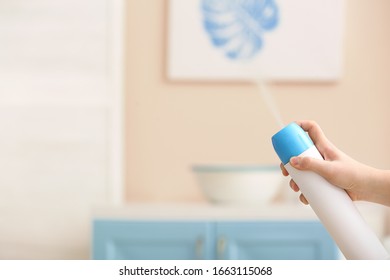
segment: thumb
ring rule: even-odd
[[[299,170],[305,170],[312,171],[319,174],[321,176],[325,178],[327,178],[329,173],[331,169],[330,164],[330,162],[309,157],[294,157],[290,159],[290,164],[295,168]]]

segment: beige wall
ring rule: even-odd
[[[126,105],[126,201],[195,201],[203,199],[190,171],[191,164],[221,162],[279,164],[269,140],[278,128],[253,85],[246,83],[197,83],[168,81],[165,74],[167,23],[167,1],[147,0],[128,0],[127,4]],[[313,119],[320,123],[330,139],[338,146],[353,157],[368,164],[383,168],[390,168],[390,115],[389,111],[390,97],[390,0],[368,1],[349,1],[347,3],[346,28],[344,52],[344,75],[339,82],[328,84],[283,83],[270,85],[286,123],[298,119]]]

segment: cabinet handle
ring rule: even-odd
[[[195,250],[196,258],[199,259],[203,259],[204,257],[203,250],[204,252],[204,241],[202,237],[199,237],[196,241]]]
[[[224,259],[224,255],[225,255],[227,241],[225,237],[224,236],[220,236],[218,239],[217,244],[217,258],[220,259]]]

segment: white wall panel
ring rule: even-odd
[[[90,210],[93,205],[109,201],[112,150],[109,145],[113,142],[112,128],[113,95],[110,74],[109,36],[110,16],[109,1],[104,0],[62,1],[39,0],[35,1],[16,0],[12,1],[0,1],[0,259],[25,259],[77,259],[89,257],[90,230]]]

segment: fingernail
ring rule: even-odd
[[[298,157],[294,157],[290,159],[291,165],[295,166],[299,166],[300,162],[300,158]]]

